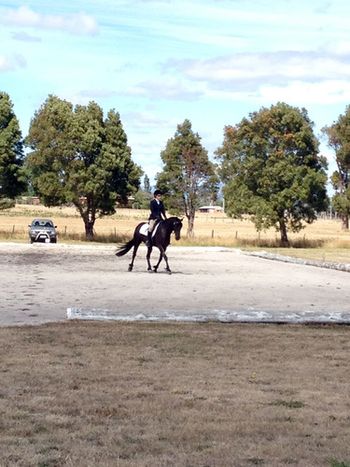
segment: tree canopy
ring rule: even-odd
[[[328,127],[323,128],[323,132],[328,136],[328,145],[334,150],[337,167],[337,170],[331,175],[331,180],[335,193],[333,197],[333,206],[342,218],[344,228],[349,229],[350,205],[350,105],[346,109],[344,114],[339,116],[338,120]]]
[[[224,185],[225,208],[227,213],[235,218],[246,214],[250,215],[258,230],[275,227],[280,233],[282,243],[288,244],[288,229],[297,233],[303,226],[303,221],[310,223],[316,218],[316,211],[326,209],[327,198],[326,194],[327,166],[326,159],[318,154],[318,141],[313,132],[313,124],[310,120],[305,109],[299,109],[283,103],[279,103],[269,108],[262,108],[257,112],[251,113],[248,118],[244,118],[238,125],[225,127],[223,144],[216,152],[220,165],[220,174]]]
[[[130,148],[127,143],[127,137],[123,129],[119,114],[113,110],[109,111],[106,119],[104,119],[102,110],[98,104],[91,102],[86,106],[78,105],[74,108],[70,102],[51,95],[35,114],[31,122],[26,142],[32,151],[28,156],[26,162],[34,189],[45,205],[50,206],[71,203],[76,206],[85,224],[86,237],[91,240],[94,234],[93,229],[96,218],[115,212],[116,201],[125,203],[129,194],[138,190],[142,170],[132,161]]]
[[[205,199],[214,200],[216,197],[218,189],[218,179],[215,173],[215,165],[209,160],[207,150],[202,146],[200,136],[193,132],[191,122],[186,119],[183,123],[178,125],[174,137],[168,140],[166,147],[161,153],[161,158],[164,164],[162,172],[157,175],[157,185],[166,195],[165,201],[167,207],[171,209],[178,214],[185,214],[188,221],[188,236],[193,235],[194,222],[196,210]]]
[[[14,112],[12,103],[8,94],[0,91],[0,210],[14,206],[14,198],[24,190],[26,185],[22,168],[24,155],[23,150],[23,142],[18,120]]]

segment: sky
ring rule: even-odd
[[[96,101],[106,113],[112,108],[119,112],[135,162],[140,165],[153,184],[156,174],[162,170],[161,152],[176,132],[177,125],[188,118],[212,160],[216,149],[223,143],[224,126],[237,124],[251,113],[280,102],[306,109],[314,125],[315,134],[319,136],[323,127],[336,121],[350,103],[350,2],[346,0],[186,0],[60,0],[55,2],[51,0],[0,0],[0,90],[9,94],[24,137],[28,132],[31,118],[51,93],[76,105]],[[319,149],[329,162],[329,174],[335,170],[334,154],[323,140]]]

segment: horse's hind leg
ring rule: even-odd
[[[140,242],[136,242],[138,243],[135,243],[133,251],[131,263],[129,264],[128,271],[131,272],[133,268],[134,262]]]
[[[148,268],[146,269],[150,272],[152,272],[152,268],[151,266],[150,259],[152,251],[152,246],[150,247],[148,247],[147,254],[146,256]]]
[[[165,268],[168,273],[171,274],[171,270],[169,266],[168,259],[168,258],[165,252],[163,253],[163,257],[166,263],[166,268]]]

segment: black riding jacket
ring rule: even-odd
[[[162,220],[162,218],[166,219],[165,208],[163,202],[161,201],[158,202],[155,198],[150,203],[150,209],[151,213],[150,214],[149,219],[155,219]]]

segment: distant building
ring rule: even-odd
[[[203,206],[198,209],[199,212],[204,213],[222,212],[223,212],[223,208],[220,206],[215,206],[209,205],[211,206]]]

